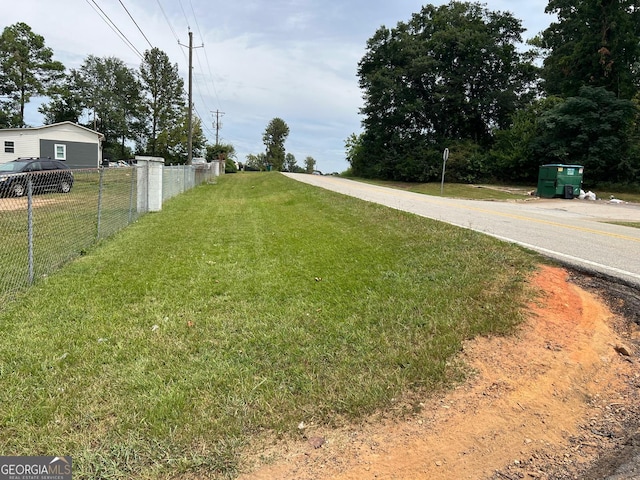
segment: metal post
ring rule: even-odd
[[[130,203],[128,223],[131,224],[133,220],[134,197],[134,189],[137,176],[133,174],[138,172],[136,172],[136,167],[132,165],[131,168],[131,178],[130,199]]]
[[[441,191],[441,195],[443,195],[443,190],[445,175],[446,163],[448,159],[449,155],[449,149],[445,147],[443,154],[443,166],[442,170]]]
[[[33,284],[34,280],[34,262],[33,227],[33,191],[32,182],[29,177],[27,185],[27,191],[28,203],[27,207],[28,213],[28,279],[29,285]]]
[[[102,204],[102,200],[103,180],[104,168],[99,168],[99,193],[98,197],[97,230],[97,234],[96,241],[100,241],[101,223]]]

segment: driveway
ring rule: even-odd
[[[292,179],[330,190],[490,235],[502,240],[514,243],[543,254],[569,266],[615,278],[635,287],[640,287],[640,229],[612,224],[607,222],[640,222],[640,204],[618,204],[602,201],[527,198],[520,201],[482,201],[455,199],[431,196],[367,184],[338,177],[285,173]]]

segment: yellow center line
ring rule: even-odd
[[[636,238],[616,233],[584,227],[572,225],[541,219],[519,215],[489,210],[476,207],[461,205],[456,205],[457,207],[466,209],[500,216],[543,224],[579,231],[581,232],[607,236],[615,238],[637,242],[640,242],[640,238]]]
[[[474,211],[515,219],[539,223],[562,228],[611,237],[640,243],[640,238],[637,238],[625,235],[584,227],[569,225],[557,222],[529,217],[521,215],[501,212],[496,211],[474,206],[462,205],[444,200],[440,200],[435,197],[427,196],[412,192],[408,192],[401,190],[397,190],[397,192],[408,198],[419,199],[423,202],[431,203]],[[380,188],[387,188],[366,184],[359,184],[365,187],[364,189],[375,190],[381,192]]]

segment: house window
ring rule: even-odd
[[[4,144],[4,152],[7,153],[15,153],[15,149],[14,142],[12,141],[5,141]]]
[[[55,159],[58,160],[66,160],[66,145],[62,144],[55,144]]]

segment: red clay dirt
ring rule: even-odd
[[[553,478],[549,472],[565,462],[569,473],[593,462],[598,454],[599,438],[586,433],[613,409],[620,411],[631,405],[635,395],[629,393],[629,382],[639,377],[637,368],[624,350],[630,350],[631,339],[622,335],[638,333],[621,330],[621,319],[612,313],[598,297],[567,281],[568,273],[562,268],[542,266],[531,282],[542,293],[530,306],[528,319],[513,336],[475,339],[466,343],[460,357],[474,372],[466,382],[454,389],[421,400],[419,411],[401,417],[381,414],[360,423],[336,429],[306,425],[298,442],[277,442],[255,454],[253,470],[239,477],[243,480],[303,480],[424,479]]]

